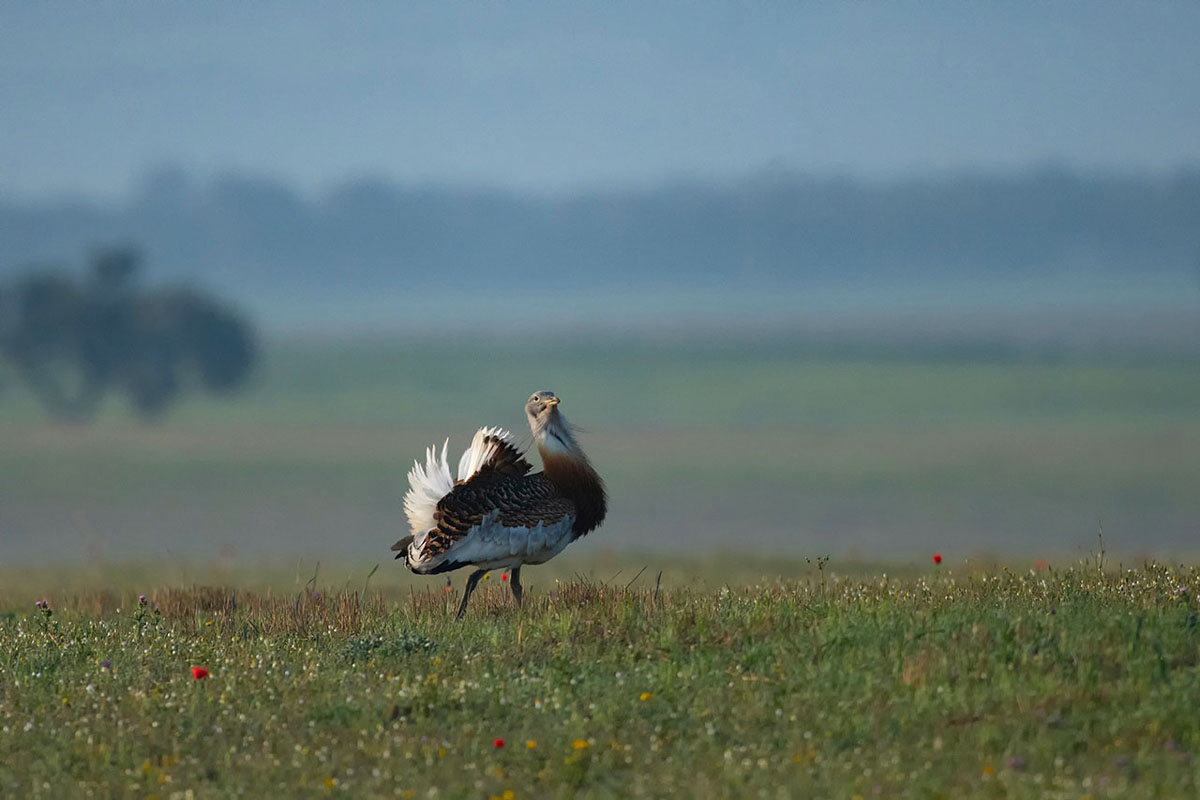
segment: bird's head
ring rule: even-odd
[[[536,433],[539,428],[546,425],[551,416],[558,416],[557,407],[560,401],[558,397],[551,391],[539,391],[534,393],[526,403],[525,410],[532,430]]]
[[[552,391],[538,391],[533,394],[527,402],[525,408],[531,431],[540,448],[555,450],[575,450],[575,443],[568,426],[558,410],[559,399]]]

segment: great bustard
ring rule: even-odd
[[[413,573],[429,575],[471,566],[477,568],[468,578],[456,618],[462,618],[475,585],[489,570],[510,568],[510,584],[516,603],[522,603],[521,568],[524,564],[542,564],[559,553],[571,542],[598,527],[606,515],[606,492],[602,481],[583,452],[558,408],[560,400],[552,391],[534,392],[524,408],[543,466],[543,473],[528,474],[532,468],[507,431],[496,428],[480,428],[458,463],[457,480],[452,479],[447,456],[448,438],[439,455],[436,446],[428,448],[424,465],[417,461],[408,476],[410,488],[403,501],[412,532],[392,546]]]

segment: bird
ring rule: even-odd
[[[494,427],[479,428],[458,463],[457,478],[452,479],[447,455],[449,438],[438,453],[436,445],[428,447],[424,464],[418,459],[408,474],[409,487],[403,502],[411,533],[391,546],[412,573],[432,575],[472,566],[455,619],[461,619],[478,581],[492,569],[509,569],[509,584],[518,607],[524,602],[520,573],[524,564],[542,564],[562,552],[570,543],[599,527],[607,514],[607,494],[603,481],[578,443],[572,427],[559,411],[560,399],[551,391],[536,391],[525,404],[525,414],[544,469],[531,475],[532,466],[507,430]]]

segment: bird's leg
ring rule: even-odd
[[[523,588],[520,581],[520,571],[521,567],[519,565],[511,570],[509,581],[514,599],[518,607],[522,606],[523,602]]]
[[[456,615],[456,620],[460,620],[465,613],[469,599],[479,581],[487,572],[487,570],[479,569],[470,575],[467,580],[463,597]]]

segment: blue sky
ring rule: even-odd
[[[683,178],[722,179],[779,167],[884,179],[931,170],[998,169],[1059,162],[1083,168],[1163,171],[1200,160],[1200,2],[927,2],[605,3],[453,2],[428,3],[6,2],[0,14],[0,197],[121,196],[157,165],[178,164],[202,177],[234,169],[281,179],[313,193],[356,177],[494,185],[541,193],[644,184]]]

